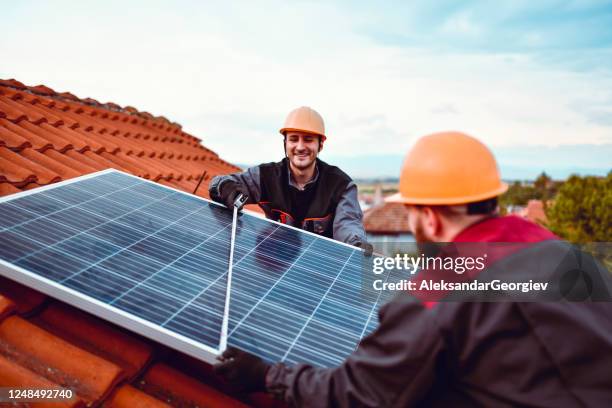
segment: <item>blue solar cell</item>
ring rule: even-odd
[[[73,207],[48,215],[46,218],[57,223],[68,226],[80,231],[89,229],[99,225],[106,221],[103,217],[94,215],[90,212],[81,209],[77,207]]]
[[[130,208],[122,205],[109,199],[102,197],[100,197],[93,200],[86,202],[79,206],[83,210],[106,220],[111,220],[119,217],[124,215],[131,210]]]
[[[37,252],[31,253],[15,262],[16,265],[28,270],[33,271],[44,277],[60,282],[87,268],[88,263],[66,253],[49,248]]]
[[[125,225],[140,231],[148,235],[155,233],[157,231],[162,229],[166,224],[163,220],[146,213],[139,211],[133,211],[125,215],[116,219],[115,222]]]
[[[98,264],[102,268],[113,271],[122,276],[130,278],[130,277],[138,281],[143,281],[164,268],[164,265],[148,257],[140,255],[127,249],[118,252],[109,257]]]
[[[110,304],[132,313],[148,321],[160,323],[171,317],[174,313],[180,309],[184,302],[173,294],[152,288],[144,284],[137,284],[127,291],[113,298]]]
[[[35,218],[36,214],[24,210],[14,206],[10,202],[0,203],[0,214],[2,215],[0,218],[0,230],[14,226],[30,220]]]
[[[27,237],[32,240],[44,245],[52,245],[74,235],[78,231],[71,227],[57,223],[47,218],[43,218],[32,222],[26,222],[17,227],[13,228],[12,231],[22,236]]]
[[[111,315],[100,309],[103,316],[129,328],[141,320],[124,321],[124,316],[134,316],[145,321],[214,350],[219,348],[227,287],[227,275],[230,246],[231,213],[219,205],[111,170],[0,203],[0,258],[41,277],[79,292],[86,299],[94,299],[123,314]],[[383,296],[367,290],[369,282],[362,279],[369,266],[359,250],[246,214],[241,214],[238,218],[229,313],[228,343],[267,359],[310,363],[323,366],[337,364],[352,351],[361,337],[376,326],[376,311]],[[175,343],[175,336],[153,334],[144,326],[138,326],[152,337],[175,347],[189,347],[186,342]],[[93,307],[87,302],[81,306],[91,311]],[[49,287],[44,284],[37,288],[43,291]]]
[[[175,195],[175,192],[169,189],[163,187],[159,185],[148,183],[142,182],[130,188],[130,190],[150,198],[157,199],[163,198],[171,195]]]
[[[73,236],[69,239],[63,241],[51,247],[59,251],[93,264],[98,262],[106,258],[119,251],[121,248],[107,241],[102,240],[85,232]]]
[[[62,281],[63,284],[71,288],[78,290],[106,303],[109,303],[126,291],[137,284],[135,280],[126,278],[118,274],[97,266],[93,266]]]
[[[10,261],[15,261],[22,257],[27,255],[32,252],[42,249],[44,246],[15,232],[5,231],[0,233],[0,258]]]
[[[39,216],[43,216],[66,208],[66,204],[43,194],[31,194],[13,201],[12,205],[16,206],[28,212],[36,214]]]
[[[42,195],[67,204],[70,205],[77,205],[90,200],[97,198],[96,194],[88,192],[78,187],[70,185],[60,189],[52,189],[40,194]]]

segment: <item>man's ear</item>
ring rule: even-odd
[[[443,229],[443,225],[440,213],[429,206],[422,207],[422,209],[424,216],[424,227],[428,236],[434,238],[440,237]]]
[[[323,141],[321,136],[319,136],[319,147],[318,152],[321,152],[322,151],[324,142]]]
[[[284,136],[283,139],[283,147],[285,155],[286,158],[287,156],[286,145],[287,137],[286,135],[282,135]]]

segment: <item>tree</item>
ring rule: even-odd
[[[595,177],[591,176],[583,177],[573,175],[560,187],[552,205],[547,209],[548,227],[559,236],[571,242],[577,243],[598,242],[612,242],[612,171],[605,177]]]
[[[530,186],[524,186],[518,181],[516,181],[510,185],[508,190],[500,198],[500,204],[502,207],[506,207],[510,205],[518,205],[522,206],[526,205],[529,199],[535,198],[535,189]]]

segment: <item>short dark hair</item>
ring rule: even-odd
[[[462,215],[491,215],[495,213],[498,205],[498,198],[496,197],[465,204],[467,208],[467,212],[458,212],[455,205],[422,205],[424,204],[415,205],[416,208],[429,207],[448,217],[454,217]]]
[[[495,197],[467,204],[468,211],[468,215],[474,215],[479,214],[488,215],[493,213],[496,211],[498,204],[498,198],[496,197]]]

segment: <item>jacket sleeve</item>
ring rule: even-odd
[[[291,366],[280,363],[274,365],[270,368],[266,377],[267,390],[284,399],[290,406],[319,407],[326,406],[343,407],[364,406],[368,407],[391,406],[410,406],[420,402],[432,386],[436,372],[443,372],[444,342],[433,317],[434,310],[424,308],[422,304],[412,301],[394,301],[384,306],[380,314],[380,325],[374,332],[362,340],[356,351],[346,359],[344,363],[338,367],[329,369],[317,368],[303,364]]]
[[[347,186],[339,201],[336,209],[333,227],[333,239],[353,245],[357,243],[366,241],[366,236],[363,224],[363,215],[359,205],[357,187],[352,180]]]
[[[258,166],[256,166],[247,169],[247,170],[241,173],[237,173],[226,175],[220,175],[213,178],[209,185],[209,192],[211,199],[218,201],[221,195],[221,188],[224,182],[231,180],[242,184],[247,189],[249,196],[247,203],[251,204],[259,202],[261,198],[261,183],[260,170]]]

